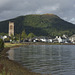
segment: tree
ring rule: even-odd
[[[10,42],[10,38],[8,38],[10,37],[6,38],[5,37],[4,42]]]
[[[4,42],[1,38],[0,41],[0,53],[4,48]]]
[[[15,41],[19,41],[20,43],[21,39],[21,34],[19,33],[20,34],[15,34]]]
[[[26,34],[25,30],[23,30],[21,35],[21,39],[24,40],[26,37],[27,39],[27,34]]]
[[[15,40],[19,40],[20,34],[17,34],[16,32],[15,36]]]
[[[28,36],[28,38],[32,38],[36,36],[32,33],[29,33]]]
[[[8,35],[8,34],[3,32],[1,33],[0,34],[0,35],[5,36],[3,35]]]
[[[11,39],[13,42],[14,38],[14,37],[11,33]]]

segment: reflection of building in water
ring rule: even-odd
[[[14,37],[14,22],[9,22],[9,36],[13,35]]]
[[[13,47],[12,49],[8,51],[9,56],[8,57],[9,59],[14,60],[14,52]]]

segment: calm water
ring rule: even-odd
[[[75,45],[29,45],[31,46],[26,46],[13,49],[15,50],[11,49],[9,52],[9,58],[12,60],[14,60],[20,63],[24,66],[30,69],[34,72],[41,73],[41,74],[45,74],[60,75],[75,75]]]

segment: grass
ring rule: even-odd
[[[75,44],[65,43],[51,43],[39,42],[33,43],[35,42],[30,42],[26,43],[13,43],[15,44],[9,43],[5,43],[5,47],[4,45],[5,48],[10,47],[18,46],[25,45],[75,45]]]
[[[16,44],[9,43],[5,43],[4,45],[5,49],[7,47],[11,47],[15,46],[22,45],[21,43],[14,43]]]

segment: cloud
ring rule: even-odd
[[[74,5],[75,1],[75,0],[39,0],[41,1],[37,0],[0,0],[0,20],[3,20],[12,18],[23,15],[32,14],[40,14],[51,13],[55,14],[64,19],[73,23],[75,22],[71,21],[70,21],[75,15],[75,3]]]
[[[71,18],[69,22],[71,22],[75,24],[75,18]]]

